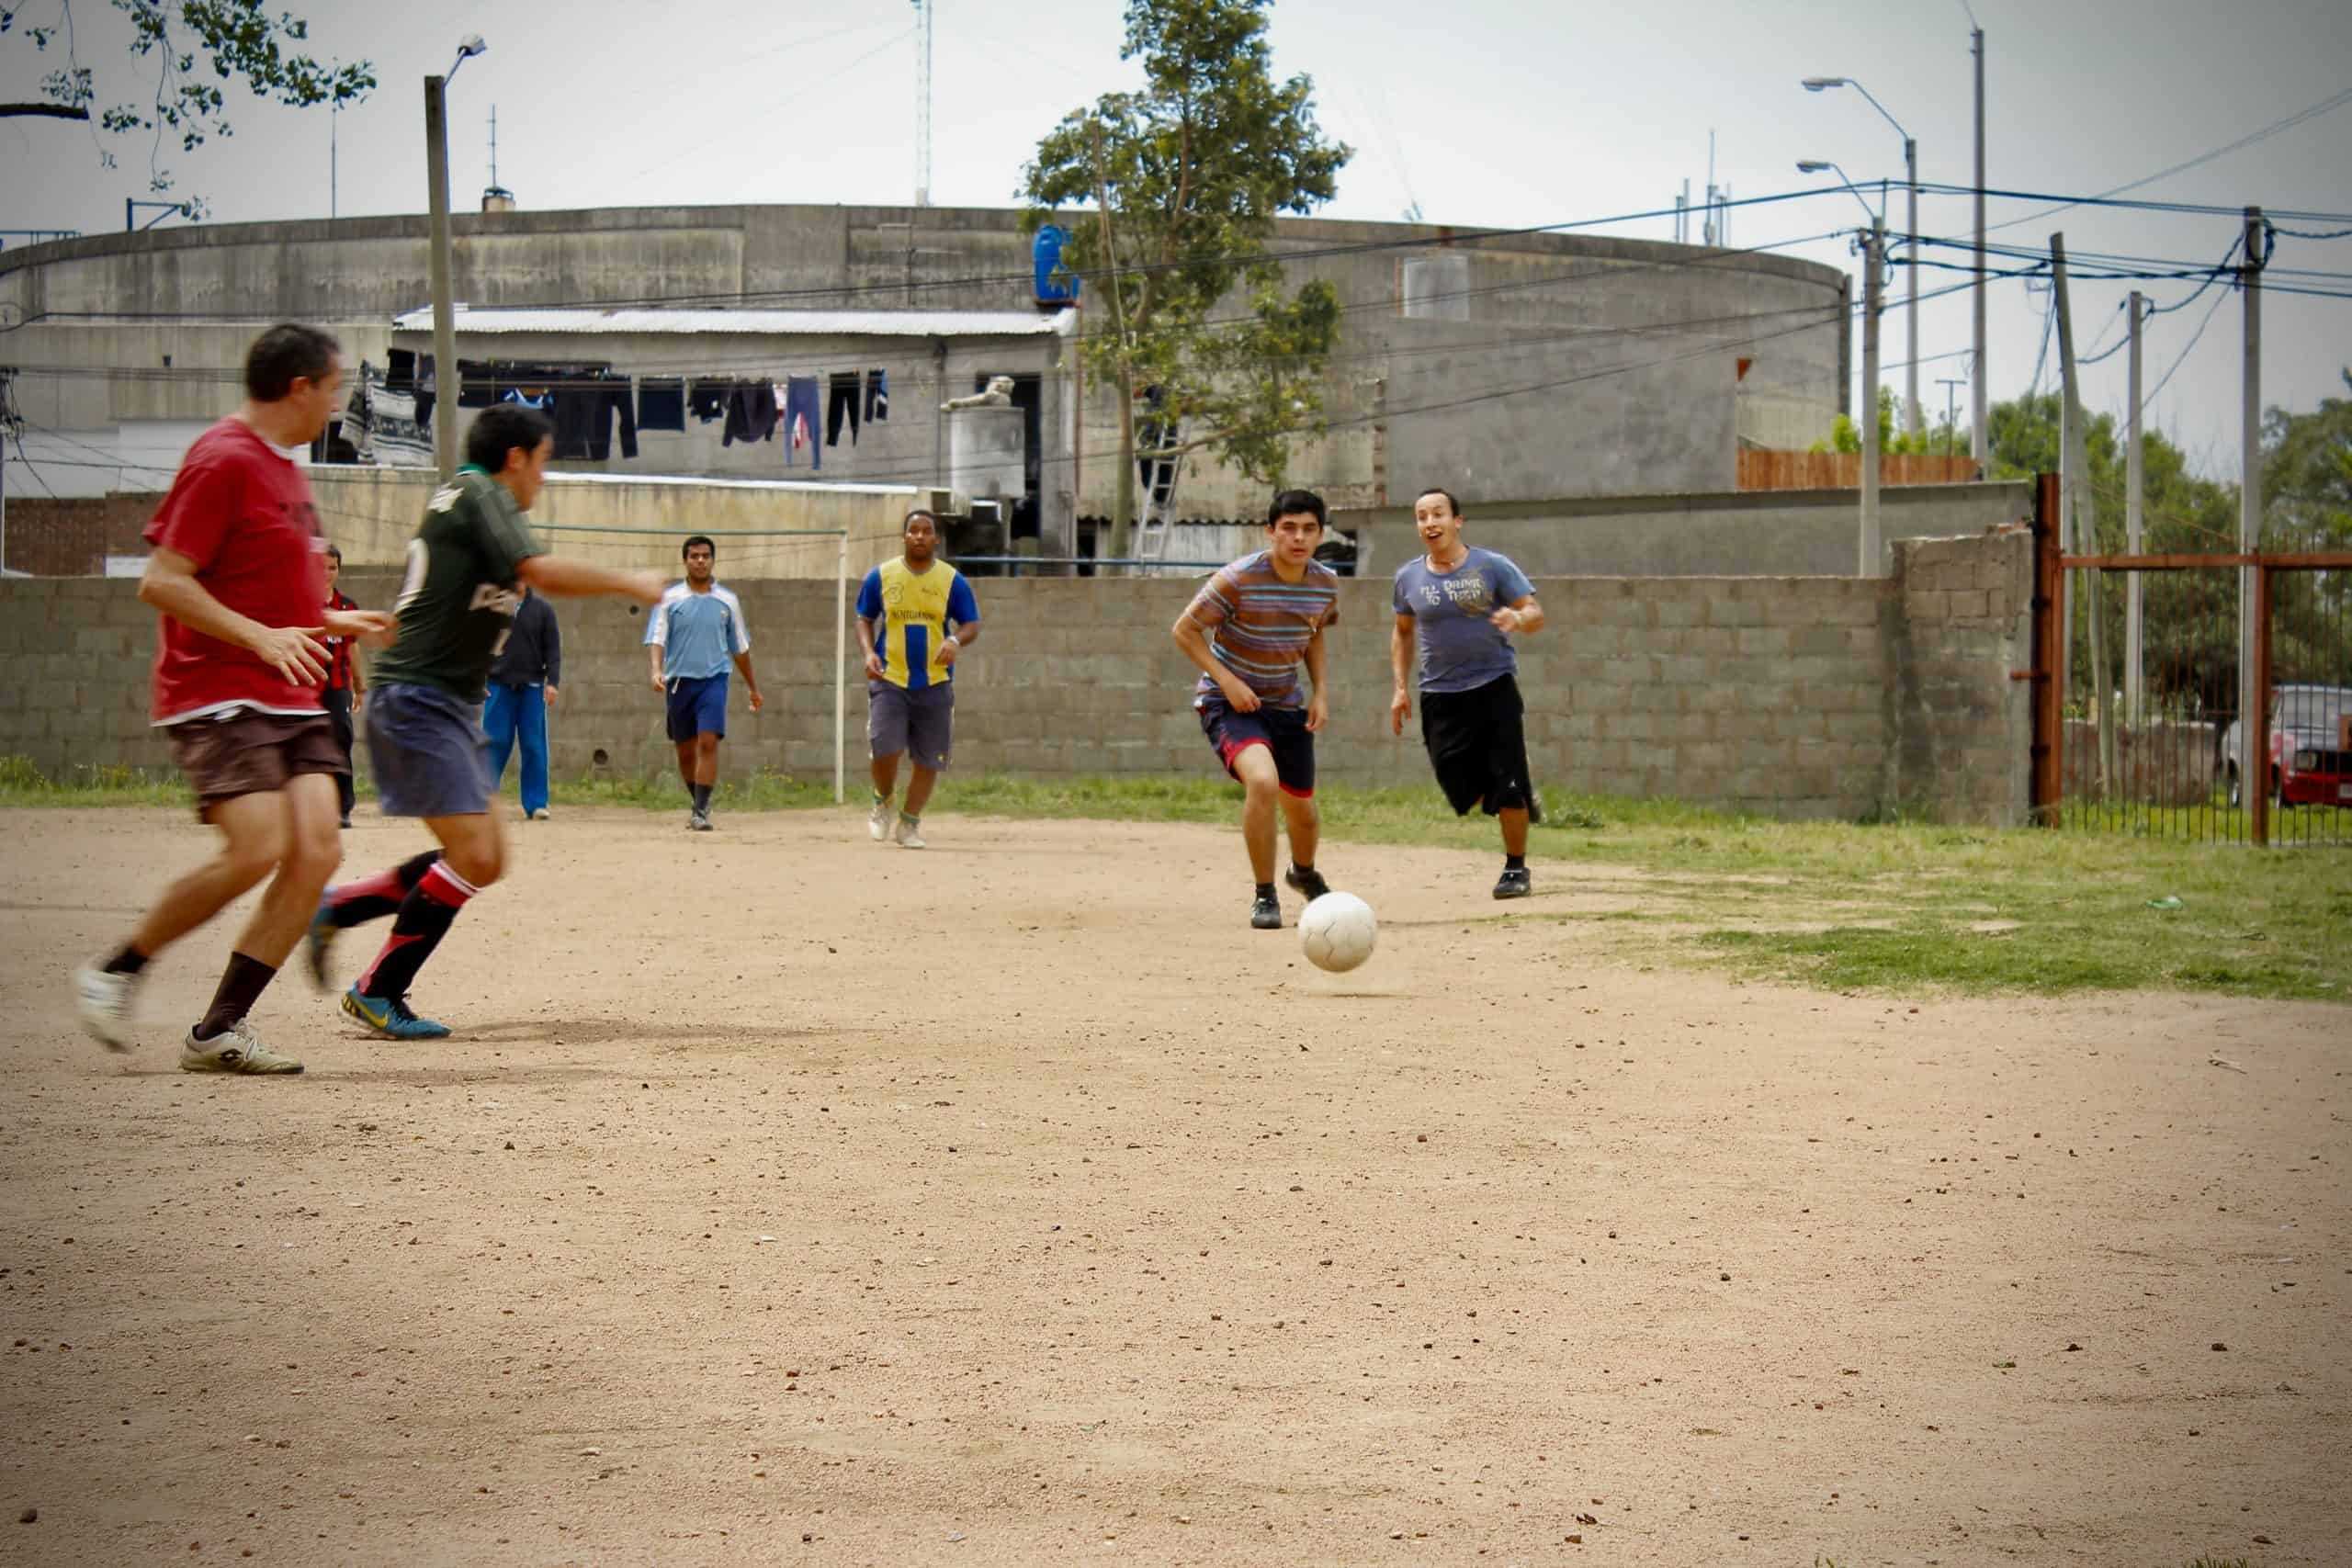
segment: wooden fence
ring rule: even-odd
[[[1737,452],[1737,488],[1742,491],[1825,489],[1859,489],[1861,476],[1860,454],[1744,449]],[[1974,458],[1964,456],[1882,454],[1881,485],[1896,486],[1971,482],[1977,478]]]

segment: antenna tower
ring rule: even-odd
[[[919,209],[929,207],[932,167],[932,82],[933,9],[933,0],[912,0],[917,13],[916,171],[914,205]]]

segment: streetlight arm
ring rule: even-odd
[[[1851,85],[1864,96],[1871,105],[1907,141],[1911,141],[1910,133],[1902,125],[1868,90],[1860,82],[1849,78],[1846,85]]]

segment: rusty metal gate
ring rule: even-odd
[[[2352,552],[2292,547],[2304,541],[2265,538],[2266,548],[2250,553],[2065,556],[2060,547],[2058,479],[2043,474],[2036,489],[2033,669],[2019,674],[2035,682],[2031,793],[2036,820],[2049,825],[2172,840],[2289,845],[2352,845]],[[2240,695],[2241,627],[2249,615],[2254,625],[2251,724]]]

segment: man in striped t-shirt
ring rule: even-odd
[[[1314,800],[1314,734],[1324,727],[1329,711],[1325,631],[1337,617],[1337,574],[1313,558],[1327,522],[1326,503],[1313,492],[1294,490],[1278,493],[1268,509],[1268,547],[1216,571],[1174,626],[1177,646],[1203,672],[1193,701],[1204,731],[1229,773],[1246,787],[1242,826],[1255,886],[1250,922],[1255,929],[1279,929],[1283,919],[1273,882],[1277,799],[1289,834],[1293,862],[1283,880],[1311,901],[1330,889],[1314,864],[1320,826]],[[1313,685],[1309,694],[1298,681],[1302,662]]]

